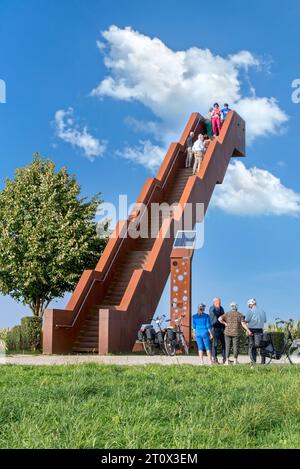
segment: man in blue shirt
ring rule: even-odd
[[[266,313],[261,309],[257,307],[256,299],[249,299],[248,304],[249,310],[245,317],[245,319],[248,324],[248,326],[253,335],[249,337],[249,353],[251,349],[253,349],[252,354],[254,361],[256,361],[256,350],[254,346],[255,343],[254,334],[258,334],[263,333],[264,326],[267,321]],[[265,363],[265,357],[262,356],[262,363]]]
[[[225,338],[224,334],[225,326],[219,322],[219,318],[225,314],[223,307],[221,305],[221,299],[217,297],[213,299],[213,304],[209,311],[209,315],[212,328],[213,337],[212,348],[212,358],[214,363],[218,363],[217,352],[218,347],[220,343],[222,352],[223,362],[224,364],[226,360],[225,347]]]
[[[222,121],[224,121],[226,119],[227,115],[231,110],[229,107],[230,106],[226,103],[225,103],[223,108],[221,109],[222,117]]]

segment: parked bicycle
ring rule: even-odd
[[[189,354],[189,349],[183,333],[181,322],[185,315],[182,316],[174,320],[176,326],[167,328],[164,338],[164,342],[166,353],[171,356],[175,355],[177,350],[182,351],[185,355]]]
[[[250,358],[252,363],[270,364],[273,359],[279,360],[284,356],[286,356],[290,363],[294,365],[300,364],[300,339],[293,336],[291,328],[291,321],[285,321],[278,318],[276,320],[276,326],[286,326],[286,331],[281,333],[268,332],[254,335],[254,346],[250,348]]]
[[[152,356],[157,352],[161,353],[166,354],[164,342],[164,336],[165,332],[162,328],[162,324],[165,318],[165,315],[154,319],[148,324],[143,325],[138,332],[138,339],[143,345],[144,350],[147,355]],[[157,329],[154,328],[153,323],[154,321],[157,326]]]

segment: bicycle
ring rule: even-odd
[[[286,321],[276,318],[276,326],[286,326],[286,333],[282,332],[276,333],[281,335],[281,348],[275,344],[274,345],[275,333],[269,332],[254,335],[254,346],[250,350],[250,358],[252,363],[256,363],[255,356],[255,351],[257,356],[263,359],[260,363],[270,364],[273,359],[280,360],[285,355],[291,364],[294,365],[300,364],[300,339],[294,337],[291,330],[291,321]]]
[[[144,324],[138,332],[138,341],[142,342],[145,353],[149,356],[153,356],[156,352],[160,352],[166,354],[164,343],[164,332],[161,326],[162,323],[165,318],[165,315],[152,320],[150,324]],[[156,331],[152,324],[153,320],[159,328]]]
[[[164,344],[166,352],[169,356],[175,356],[177,350],[181,351],[188,356],[189,352],[189,349],[186,341],[184,335],[181,324],[181,320],[186,316],[182,315],[181,317],[174,319],[175,327],[171,327],[167,328],[164,338]]]

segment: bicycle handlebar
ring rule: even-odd
[[[279,324],[286,325],[289,327],[287,328],[291,328],[292,324],[292,319],[290,319],[287,321],[283,320],[279,318],[277,318],[275,319],[276,325],[281,325]]]

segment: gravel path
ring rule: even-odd
[[[37,365],[41,366],[46,365],[71,365],[91,363],[113,365],[147,365],[151,364],[170,365],[181,365],[185,364],[194,365],[199,365],[199,360],[197,356],[181,356],[175,357],[157,356],[149,357],[142,355],[60,355],[9,355],[3,356],[0,356],[0,365]],[[249,358],[245,356],[241,356],[239,360],[240,364],[249,364]],[[282,359],[278,361],[275,360],[271,363],[278,364],[288,364],[287,359]]]

